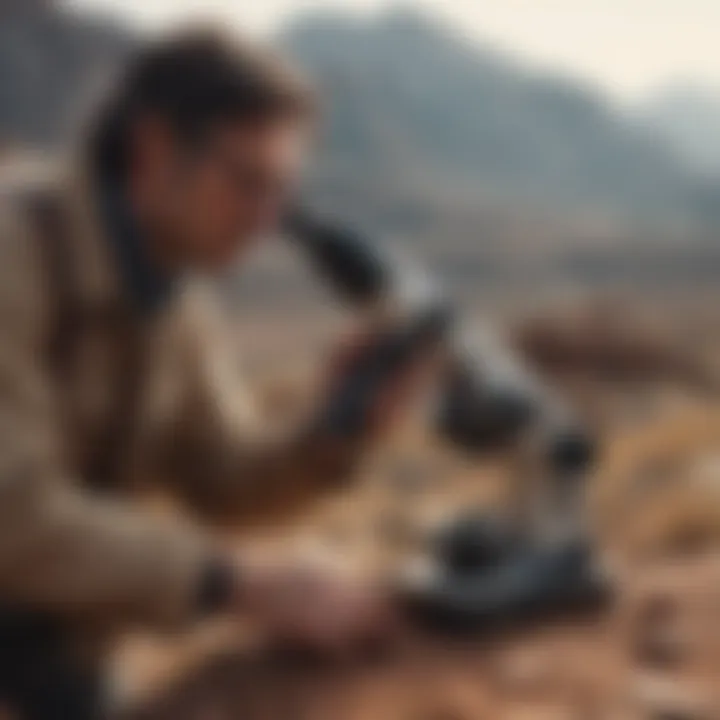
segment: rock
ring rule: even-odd
[[[634,632],[632,652],[636,661],[648,669],[674,669],[682,663],[689,651],[689,639],[682,633],[678,620],[679,609],[675,600],[667,595],[657,595],[652,597],[641,607],[636,620],[637,626]]]
[[[550,669],[545,654],[540,652],[524,651],[513,651],[501,656],[495,666],[495,677],[504,694],[520,697],[542,690],[547,683]]]
[[[675,681],[667,680],[653,676],[642,676],[636,684],[635,689],[635,702],[649,720],[713,720],[716,716],[711,699],[697,688],[683,686]]]

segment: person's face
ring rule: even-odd
[[[283,204],[296,183],[307,147],[307,128],[290,120],[246,125],[227,125],[217,129],[193,151],[182,150],[173,143],[156,143],[157,148],[164,144],[167,151],[155,153],[154,168],[146,167],[148,177],[155,177],[154,190],[150,193],[156,206],[154,214],[165,237],[164,243],[170,242],[176,259],[184,265],[203,270],[218,270],[230,264],[259,236],[273,228],[280,216]]]

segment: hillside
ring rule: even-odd
[[[442,194],[455,194],[504,202],[540,204],[565,210],[598,209],[613,215],[665,222],[697,217],[696,180],[681,168],[667,147],[621,117],[603,96],[569,80],[543,76],[489,49],[471,43],[427,16],[396,10],[367,21],[329,12],[301,16],[283,35],[283,43],[319,80],[330,116],[325,139],[324,171],[333,178],[353,172],[371,186],[386,186],[398,182]]]
[[[720,177],[720,92],[685,84],[681,84],[664,89],[653,97],[640,110],[640,120],[667,143],[675,149],[680,159],[690,168],[714,177]]]
[[[340,13],[302,13],[281,33],[280,42],[317,77],[329,114],[317,175],[319,192],[351,194],[355,207],[387,197],[397,200],[401,210],[391,211],[407,230],[428,203],[451,212],[458,206],[534,206],[575,213],[588,210],[610,217],[679,226],[712,216],[718,191],[690,173],[677,158],[668,139],[622,118],[606,99],[575,81],[543,76],[492,49],[469,42],[433,18],[400,9],[366,20]],[[129,33],[106,22],[60,10],[51,0],[0,1],[0,145],[52,143],[63,139],[69,126],[81,116],[88,90],[133,45]]]
[[[132,44],[129,35],[114,26],[92,18],[82,18],[57,9],[50,0],[0,0],[0,145],[44,145],[62,141],[84,111],[88,94],[95,83],[102,80]]]

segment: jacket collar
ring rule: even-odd
[[[64,183],[70,218],[71,234],[77,251],[75,261],[78,291],[83,301],[95,306],[114,306],[142,316],[153,314],[170,298],[174,283],[154,266],[147,255],[142,235],[120,190],[96,178],[83,161],[71,164]]]
[[[105,237],[110,246],[110,253],[123,289],[134,311],[144,316],[154,315],[165,304],[172,294],[175,279],[156,265],[148,253],[146,240],[122,188],[114,183],[100,182],[98,195],[99,211]]]

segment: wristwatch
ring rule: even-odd
[[[234,596],[238,583],[238,571],[236,565],[232,564],[222,557],[215,557],[209,561],[202,573],[197,593],[196,606],[199,616],[204,617],[221,612],[228,608]]]

